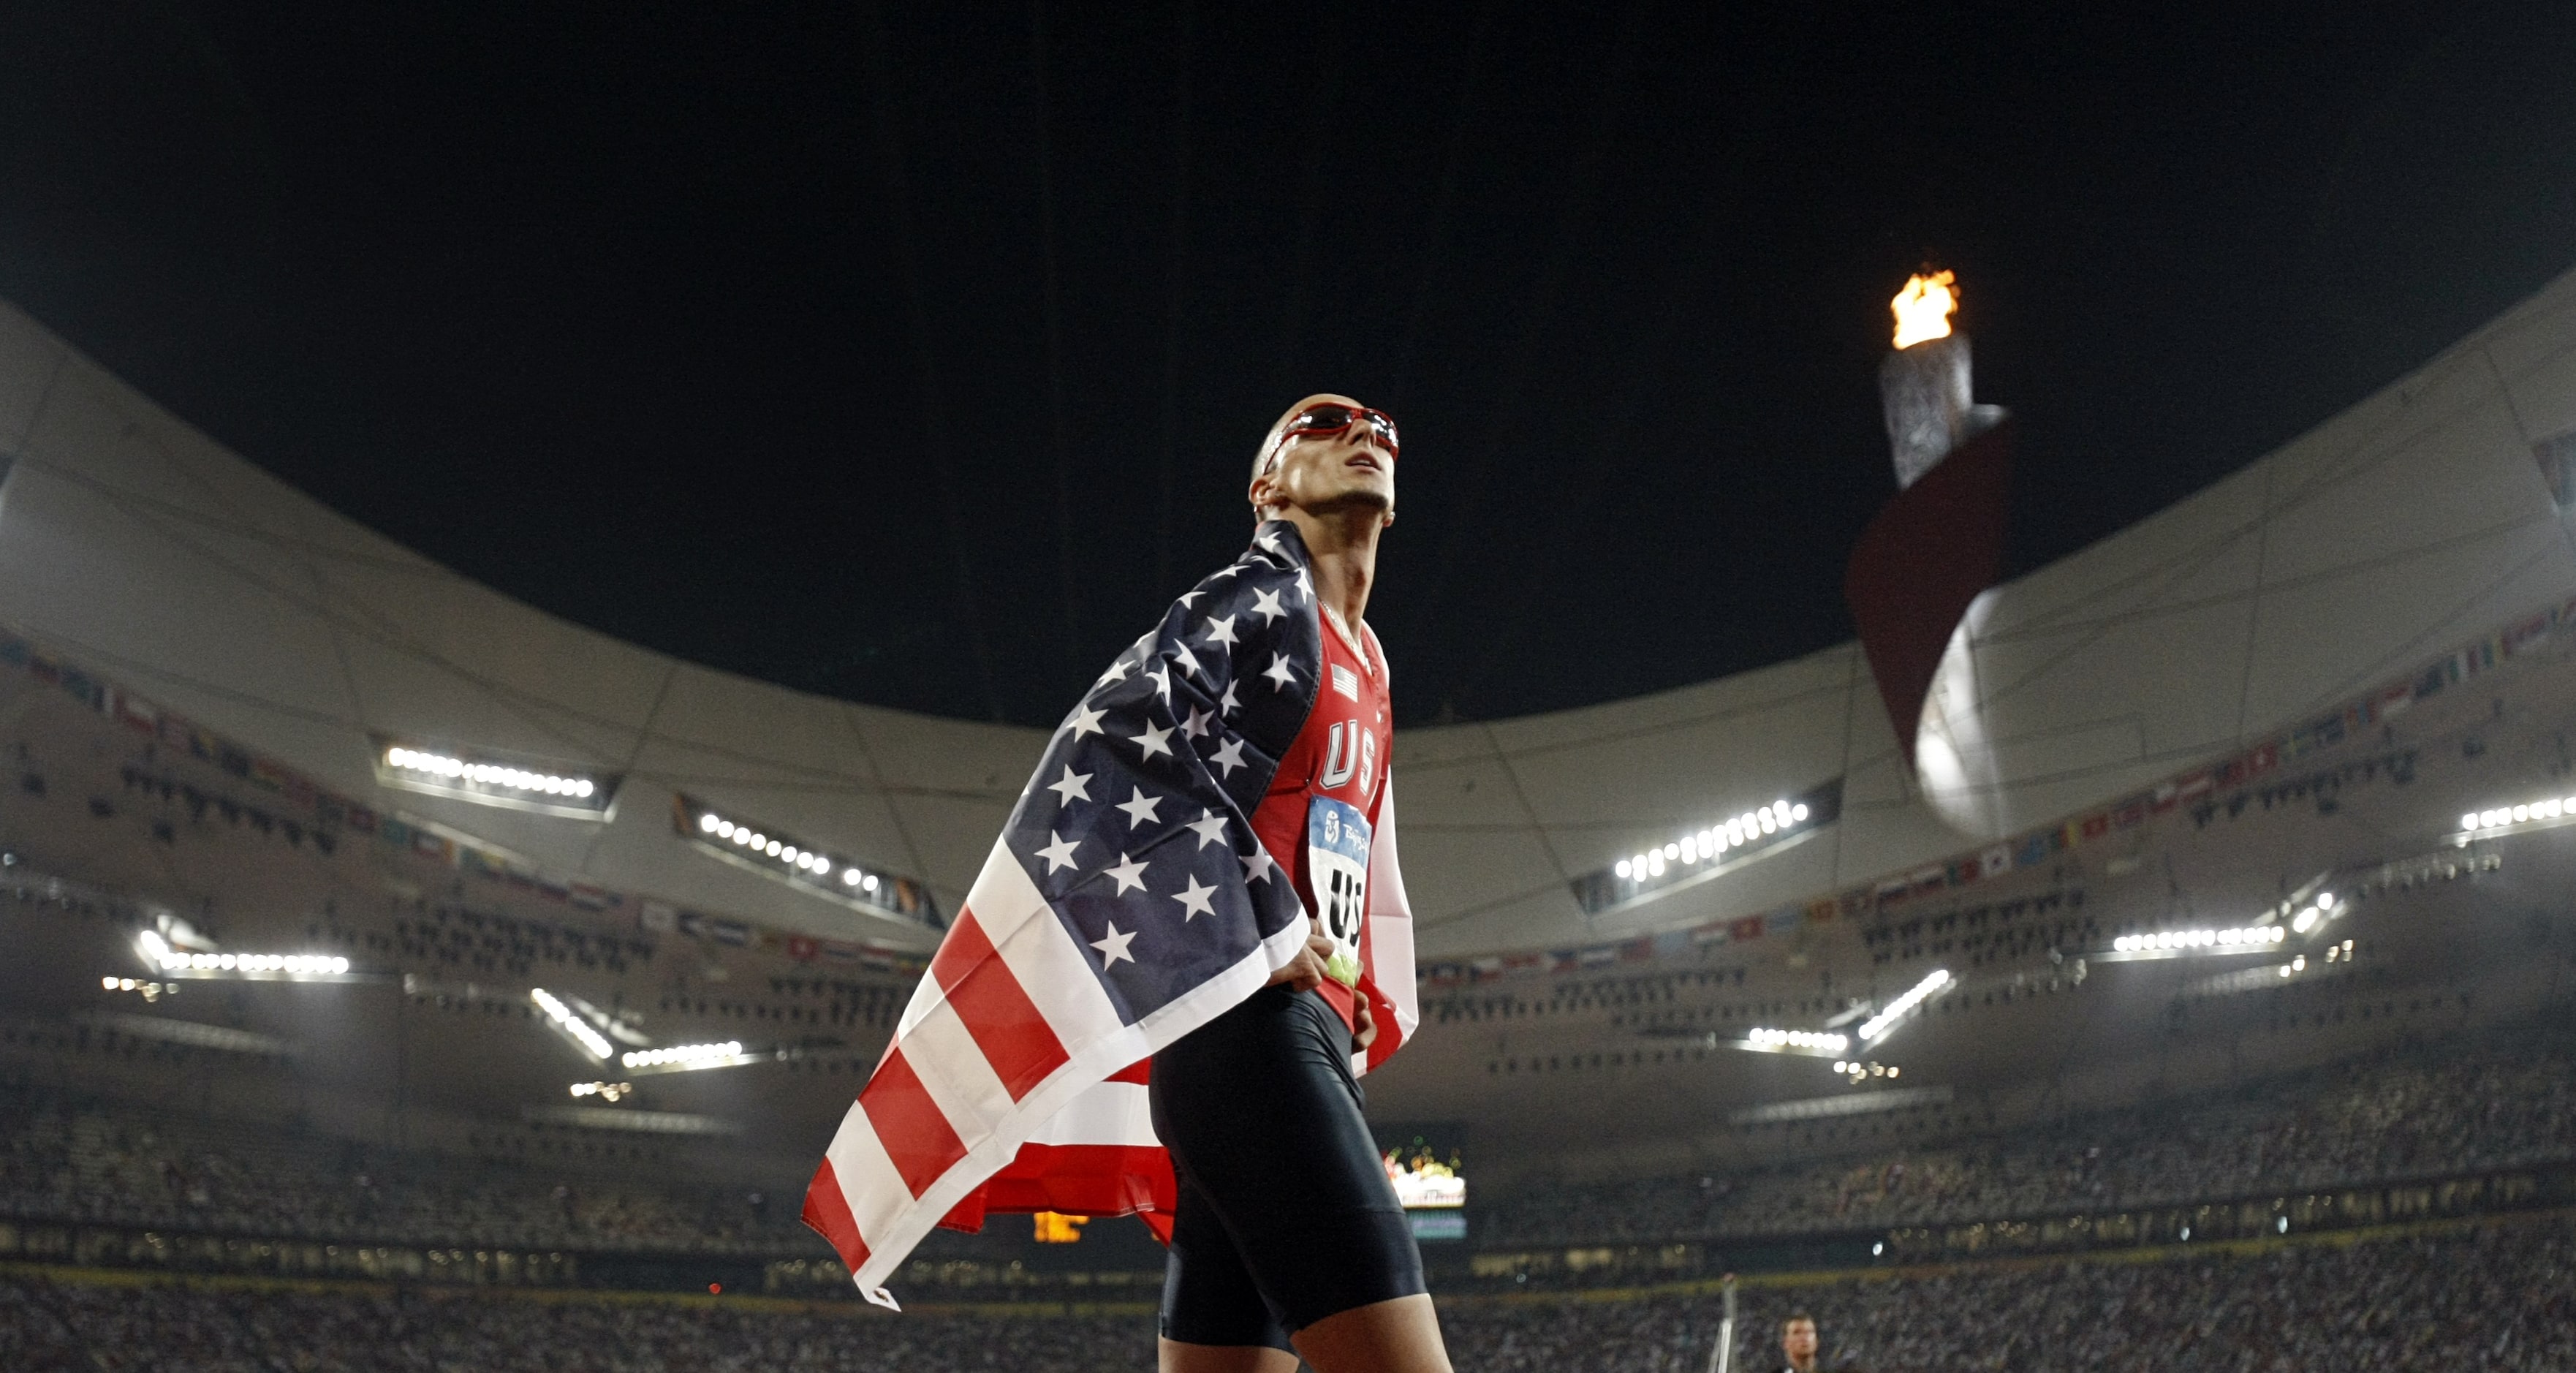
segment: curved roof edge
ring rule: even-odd
[[[1539,716],[1402,733],[1406,877],[1426,959],[1688,929],[1916,872],[2252,747],[2576,592],[2576,546],[2534,452],[2576,426],[2576,275],[2571,273],[2413,373],[2199,494],[1981,598],[1968,627],[1973,709],[1989,745],[1975,833],[1956,828],[1923,802],[1854,644],[1674,691]],[[471,581],[335,514],[169,415],[17,310],[0,310],[0,623],[352,797],[486,843],[548,873],[808,933],[925,950],[936,932],[816,896],[675,842],[670,798],[682,792],[883,870],[922,877],[949,910],[974,876],[1045,739],[1041,731],[936,718],[827,699],[693,665],[561,621]],[[603,823],[395,790],[379,780],[377,739],[440,741],[625,776],[616,812]],[[1575,884],[1645,846],[1840,779],[1838,821],[1658,899],[1586,911]]]

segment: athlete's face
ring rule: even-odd
[[[1793,1320],[1784,1326],[1782,1336],[1783,1352],[1792,1364],[1802,1366],[1815,1357],[1818,1346],[1818,1333],[1814,1322],[1806,1320]]]
[[[1320,394],[1303,399],[1281,416],[1266,437],[1248,496],[1259,513],[1283,504],[1316,514],[1371,508],[1392,519],[1395,491],[1396,443],[1390,431],[1363,413],[1366,407],[1344,395]]]

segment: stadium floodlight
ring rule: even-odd
[[[530,989],[530,999],[546,1017],[549,1023],[570,1038],[597,1060],[607,1061],[614,1051],[609,1042],[580,1015],[556,995],[541,987]]]
[[[1783,798],[1758,809],[1693,832],[1613,864],[1614,876],[1640,882],[1662,876],[1674,866],[1690,867],[1704,860],[1718,860],[1731,850],[1745,848],[1804,823],[1812,817],[1811,806]]]
[[[806,892],[877,913],[937,925],[936,914],[920,884],[846,858],[783,832],[778,828],[707,804],[685,795],[674,795],[674,823],[677,833],[703,853],[789,883]]]
[[[1796,1031],[1757,1027],[1747,1032],[1746,1039],[1749,1046],[1757,1048],[1792,1049],[1840,1053],[1849,1047],[1849,1038],[1839,1033]]]
[[[2231,954],[2260,952],[2284,941],[2289,932],[2279,925],[2221,929],[2180,930],[2117,937],[2112,944],[2114,953],[2153,957],[2197,953]],[[2292,924],[2302,934],[2313,924],[2318,908],[2308,906]]]
[[[1951,984],[1953,979],[1946,969],[1936,969],[1917,984],[1859,1027],[1858,1038],[1864,1046],[1872,1044],[1886,1035],[1902,1017]]]
[[[738,1040],[718,1043],[691,1044],[625,1052],[621,1058],[621,1065],[631,1071],[683,1071],[732,1066],[753,1061]]]
[[[427,745],[415,740],[379,735],[374,736],[376,777],[385,785],[493,806],[596,821],[609,820],[620,777],[487,749]]]
[[[156,930],[146,930],[137,936],[136,948],[147,964],[164,975],[175,978],[223,978],[258,981],[306,981],[343,979],[351,974],[350,959],[334,955],[228,953],[183,950],[173,947]]]
[[[2576,822],[2576,795],[2486,808],[2466,813],[2461,817],[2460,831],[2456,838],[2463,842],[2473,838],[2532,829],[2550,828]]]
[[[1692,884],[1818,832],[1839,817],[1842,783],[1840,778],[1795,797],[1781,797],[1755,809],[1689,827],[1676,836],[1615,861],[1608,869],[1591,872],[1573,880],[1574,892],[1586,913],[1595,915],[1624,904]]]

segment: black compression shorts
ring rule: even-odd
[[[1344,1310],[1426,1291],[1419,1252],[1362,1115],[1363,1096],[1350,1068],[1350,1030],[1319,995],[1273,985],[1154,1056],[1150,1084],[1152,1121],[1176,1168],[1178,1199],[1160,1316],[1163,1337],[1191,1344],[1291,1348],[1287,1335]]]

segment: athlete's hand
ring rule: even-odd
[[[1310,933],[1305,945],[1291,960],[1273,973],[1265,985],[1289,984],[1296,992],[1314,989],[1324,980],[1326,964],[1333,951],[1333,943],[1323,930],[1319,920],[1309,917]]]
[[[1363,989],[1355,998],[1356,1026],[1354,1036],[1354,1045],[1357,1052],[1366,1052],[1373,1044],[1378,1032],[1374,1022],[1372,1005],[1367,992]]]

